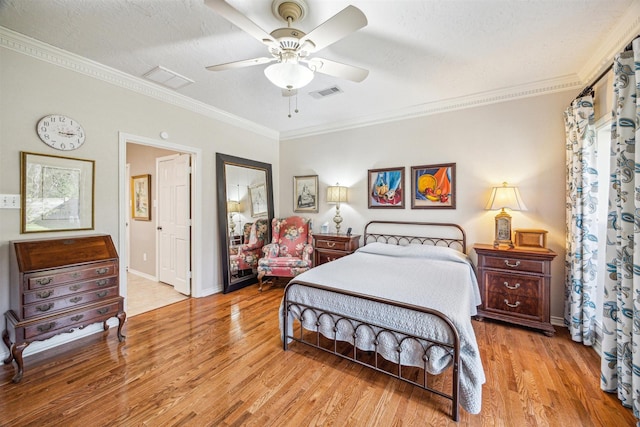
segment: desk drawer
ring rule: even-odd
[[[109,288],[82,293],[71,294],[64,298],[43,300],[23,306],[23,319],[29,319],[44,316],[57,312],[64,309],[112,298],[117,297],[119,293],[118,286]]]
[[[51,316],[40,321],[24,327],[25,340],[44,339],[62,332],[66,332],[75,327],[80,327],[116,316],[122,304],[120,300],[116,299],[112,299],[109,303],[93,305],[87,308],[75,310],[58,316]]]
[[[51,270],[45,273],[32,273],[24,276],[27,282],[27,289],[32,290],[41,289],[47,286],[55,286],[64,283],[102,278],[117,275],[117,264],[113,262],[106,262],[91,265],[81,269],[59,269]]]
[[[118,285],[118,277],[109,277],[83,282],[65,284],[55,287],[49,287],[34,291],[25,292],[23,295],[23,304],[30,304],[35,302],[39,302],[72,294],[94,290],[99,290],[108,288]]]

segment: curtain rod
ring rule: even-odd
[[[611,63],[591,84],[587,86],[577,95],[575,99],[580,98],[589,94],[594,97],[593,87],[613,68],[613,63]],[[634,40],[640,36],[640,35],[637,35],[625,46],[624,51],[628,51],[632,50],[632,44]]]

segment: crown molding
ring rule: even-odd
[[[620,22],[594,51],[589,60],[579,73],[552,79],[423,104],[407,108],[324,125],[282,132],[261,125],[234,115],[137,77],[130,75],[15,32],[5,27],[0,26],[0,46],[89,76],[191,111],[267,137],[282,141],[341,131],[476,107],[563,91],[581,89],[611,64],[614,56],[636,35],[640,34],[640,2],[633,2]]]
[[[270,138],[279,140],[279,132],[221,110],[163,87],[96,62],[23,35],[0,25],[0,46],[43,61],[77,72],[161,101],[220,121],[255,133]]]
[[[584,83],[576,74],[527,84],[437,101],[395,111],[364,117],[359,119],[332,123],[331,126],[319,126],[280,133],[280,140],[282,141],[341,131],[414,118],[482,106],[552,93],[582,88]]]
[[[630,42],[637,36],[640,35],[640,1],[634,1],[613,29],[607,33],[607,37],[603,38],[600,44],[594,49],[593,53],[579,72],[578,74],[584,82],[585,86],[590,83],[601,73],[611,65],[615,56]]]

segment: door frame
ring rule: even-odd
[[[126,259],[128,252],[126,245],[126,225],[129,203],[126,199],[126,186],[130,184],[126,172],[126,144],[131,143],[149,146],[171,150],[191,155],[191,260],[192,267],[191,288],[191,297],[197,297],[204,296],[202,284],[202,241],[200,237],[202,226],[202,176],[200,170],[200,166],[202,155],[202,149],[195,147],[187,146],[126,133],[119,132],[118,168],[119,184],[119,221],[118,225],[119,233],[119,256]],[[121,262],[119,267],[120,273],[120,289],[121,295],[127,297],[127,277],[125,263]],[[128,301],[125,297],[125,310]]]

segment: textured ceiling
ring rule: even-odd
[[[603,67],[594,55],[610,54],[603,45],[618,28],[621,21],[629,21],[629,13],[637,11],[637,0],[510,0],[352,1],[306,0],[310,13],[295,27],[308,32],[350,4],[362,9],[368,20],[367,26],[318,52],[317,56],[369,69],[371,74],[362,82],[356,83],[317,73],[313,81],[298,93],[298,112],[288,119],[288,99],[263,76],[264,65],[219,72],[206,71],[206,66],[268,55],[266,47],[204,5],[202,0],[0,0],[0,25],[25,35],[137,77],[160,65],[191,79],[196,83],[177,90],[181,94],[287,135],[374,120],[385,120],[442,103],[528,88],[544,91],[563,82],[582,83]],[[271,14],[271,0],[227,0],[232,5],[268,32],[285,25]],[[314,99],[307,93],[328,88],[335,85],[344,92],[324,99]]]

